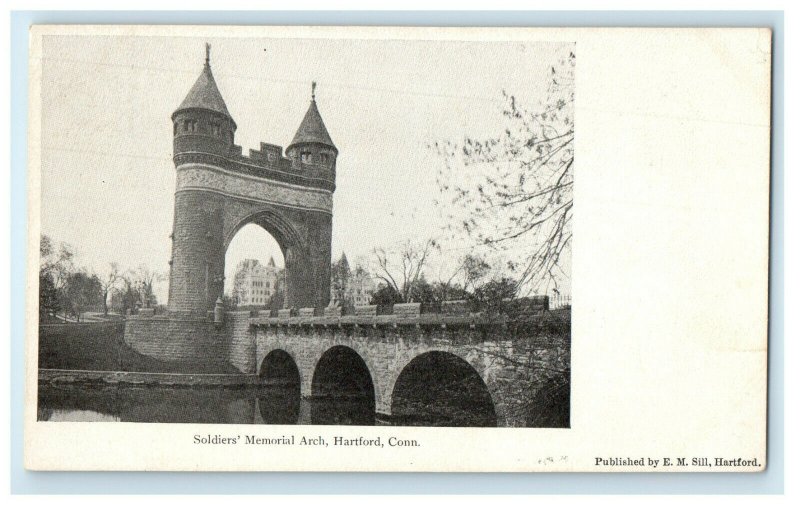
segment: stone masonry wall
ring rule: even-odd
[[[236,311],[234,312],[227,312],[225,316],[225,333],[230,339],[230,344],[228,347],[228,360],[230,364],[243,374],[256,374],[256,345],[255,337],[250,330],[250,311]]]
[[[154,317],[131,317],[126,321],[124,340],[126,345],[141,354],[171,365],[170,371],[177,373],[225,373],[231,370],[228,353],[230,340],[224,326],[219,328],[207,319]]]
[[[170,275],[169,296],[169,308],[172,313],[181,311],[197,316],[201,316],[212,307],[217,297],[217,291],[222,292],[222,280],[216,261],[217,257],[224,252],[222,242],[222,197],[199,192],[182,192],[175,195],[175,213],[172,237],[173,241]]]

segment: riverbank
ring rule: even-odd
[[[38,374],[38,381],[40,385],[47,384],[86,384],[109,385],[160,386],[183,386],[190,387],[194,386],[213,387],[255,386],[263,383],[256,375],[238,374],[189,374],[148,372],[85,370],[45,369],[39,369]]]
[[[39,326],[39,346],[38,361],[39,369],[86,371],[96,371],[106,373],[110,371],[153,373],[170,375],[179,374],[204,375],[242,375],[238,369],[230,364],[209,364],[199,360],[182,364],[176,370],[176,364],[156,357],[146,356],[129,347],[124,340],[125,320],[112,322],[99,322],[56,324],[44,324]]]

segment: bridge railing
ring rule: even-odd
[[[444,301],[438,304],[402,303],[391,305],[368,305],[355,307],[352,313],[345,313],[341,307],[335,306],[327,307],[321,310],[312,308],[282,309],[268,313],[262,311],[255,317],[250,318],[250,326],[361,327],[436,326],[441,327],[456,326],[473,328],[489,326],[526,325],[535,324],[539,325],[562,326],[569,326],[569,313],[548,311],[547,297],[535,297],[530,299],[513,300],[513,309],[509,313],[473,312],[467,300]]]

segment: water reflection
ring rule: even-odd
[[[67,410],[55,409],[42,412],[39,419],[54,422],[118,422],[121,420],[117,417],[112,415],[89,410]],[[45,416],[45,420],[40,418]]]
[[[39,388],[38,421],[117,422],[192,423],[233,424],[327,424],[360,425],[374,424],[374,411],[373,402],[363,398],[335,398],[301,399],[299,388],[285,385],[265,385],[258,387],[224,388],[152,387],[73,385],[43,385]]]
[[[301,399],[299,384],[290,385],[271,383],[258,386],[236,387],[160,387],[77,385],[43,385],[39,387],[38,420],[60,422],[120,422],[181,423],[302,425],[376,425],[374,397],[358,391],[337,394],[331,393]],[[454,395],[458,390],[439,387],[429,386],[424,394],[411,395],[401,388],[396,391],[392,407],[393,417],[383,420],[390,424],[408,426],[497,426],[491,403],[473,400],[469,401]]]
[[[299,388],[287,387],[279,387],[262,392],[256,399],[260,419],[255,421],[258,424],[299,424],[300,416],[301,398]]]
[[[374,403],[370,398],[360,397],[338,398],[325,397],[327,398],[315,398],[310,401],[311,413],[311,424],[322,425],[375,425],[375,420]]]

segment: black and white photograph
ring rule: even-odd
[[[575,43],[567,42],[492,42],[161,37],[53,35],[42,38],[41,234],[39,268],[38,421],[172,423],[372,425],[449,427],[570,428],[571,255],[573,209]]]
[[[772,30],[764,28],[583,28],[146,25],[37,25],[30,28],[27,150],[25,467],[32,470],[151,471],[431,472],[762,472],[766,465]]]

